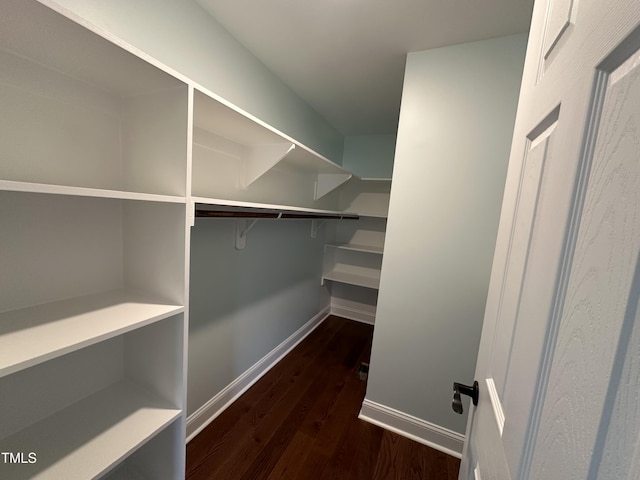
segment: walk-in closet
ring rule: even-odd
[[[392,130],[349,135],[337,130],[217,22],[199,0],[0,0],[0,453],[0,479],[182,479],[185,473],[186,446],[313,332],[335,339],[345,360],[332,359],[330,349],[316,354],[314,367],[351,362],[350,368],[369,372],[368,384],[345,381],[367,396],[352,420],[382,427],[439,449],[446,469],[446,455],[461,458],[465,424],[450,411],[450,382],[472,374],[492,253],[526,39],[524,34],[478,42],[468,47],[440,49],[433,57],[408,54],[403,95]],[[461,94],[483,101],[462,110],[467,123],[453,121],[441,112],[421,107],[424,98],[436,99],[449,108]],[[429,91],[421,74],[430,68],[444,72],[442,84]],[[422,295],[422,290],[446,279],[455,295]],[[481,140],[474,131],[490,109],[495,118]],[[462,354],[449,347],[461,329],[469,346]],[[450,85],[453,78],[484,78],[478,86]],[[445,77],[459,58],[469,69]],[[481,145],[467,163],[467,150],[447,148]],[[447,235],[474,241],[462,246],[447,240]],[[345,341],[358,337],[358,356]],[[442,378],[430,374],[436,365]]]

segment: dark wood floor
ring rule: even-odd
[[[364,397],[366,384],[356,375],[362,361],[368,363],[373,327],[331,316],[269,372],[187,445],[187,479],[243,480],[247,479],[344,480],[356,479],[369,480],[387,479],[410,480],[456,480],[459,468],[459,460],[358,419],[357,415]]]

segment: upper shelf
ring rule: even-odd
[[[35,1],[19,0],[3,0],[0,18],[0,103],[3,107],[0,122],[2,158],[0,162],[0,179],[27,184],[100,190],[98,196],[107,195],[104,191],[114,191],[114,195],[141,194],[186,197],[186,184],[188,105],[188,85],[171,75]]]
[[[214,175],[224,176],[224,182],[239,191],[245,191],[273,170],[290,174],[313,177],[314,184],[312,201],[317,201],[353,177],[352,173],[319,154],[263,123],[196,89],[194,97],[194,192],[199,195],[217,195],[216,191],[207,190],[207,186],[203,180],[207,179],[215,185]],[[223,191],[224,187],[220,184],[217,191]]]

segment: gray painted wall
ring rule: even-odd
[[[288,337],[330,303],[327,290],[320,286],[324,240],[321,229],[316,240],[310,237],[310,220],[261,220],[248,232],[246,249],[235,251],[235,221],[228,219],[198,219],[192,231],[191,253],[190,324],[188,384],[188,416],[194,412]]]
[[[342,158],[343,136],[330,125],[238,42],[200,6],[189,0],[52,0],[70,11],[100,28],[109,32],[232,103],[335,162],[340,163]]]
[[[344,142],[344,149],[342,165],[346,168],[362,178],[391,178],[392,174],[396,140],[396,134],[380,134],[376,135],[368,135],[346,136]]]
[[[526,34],[408,54],[397,142],[387,232],[367,394],[367,399],[463,434],[467,415],[457,415],[451,410],[452,381],[472,383],[482,323],[525,52]]]

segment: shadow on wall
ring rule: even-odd
[[[322,269],[323,235],[321,230],[316,240],[310,237],[311,228],[309,220],[280,221],[267,219],[258,221],[248,234],[246,247],[242,250],[235,250],[235,221],[226,219],[199,219],[192,231],[190,295],[191,315],[191,329],[197,329],[199,324],[231,313],[250,306],[309,279],[316,279],[319,287]]]

